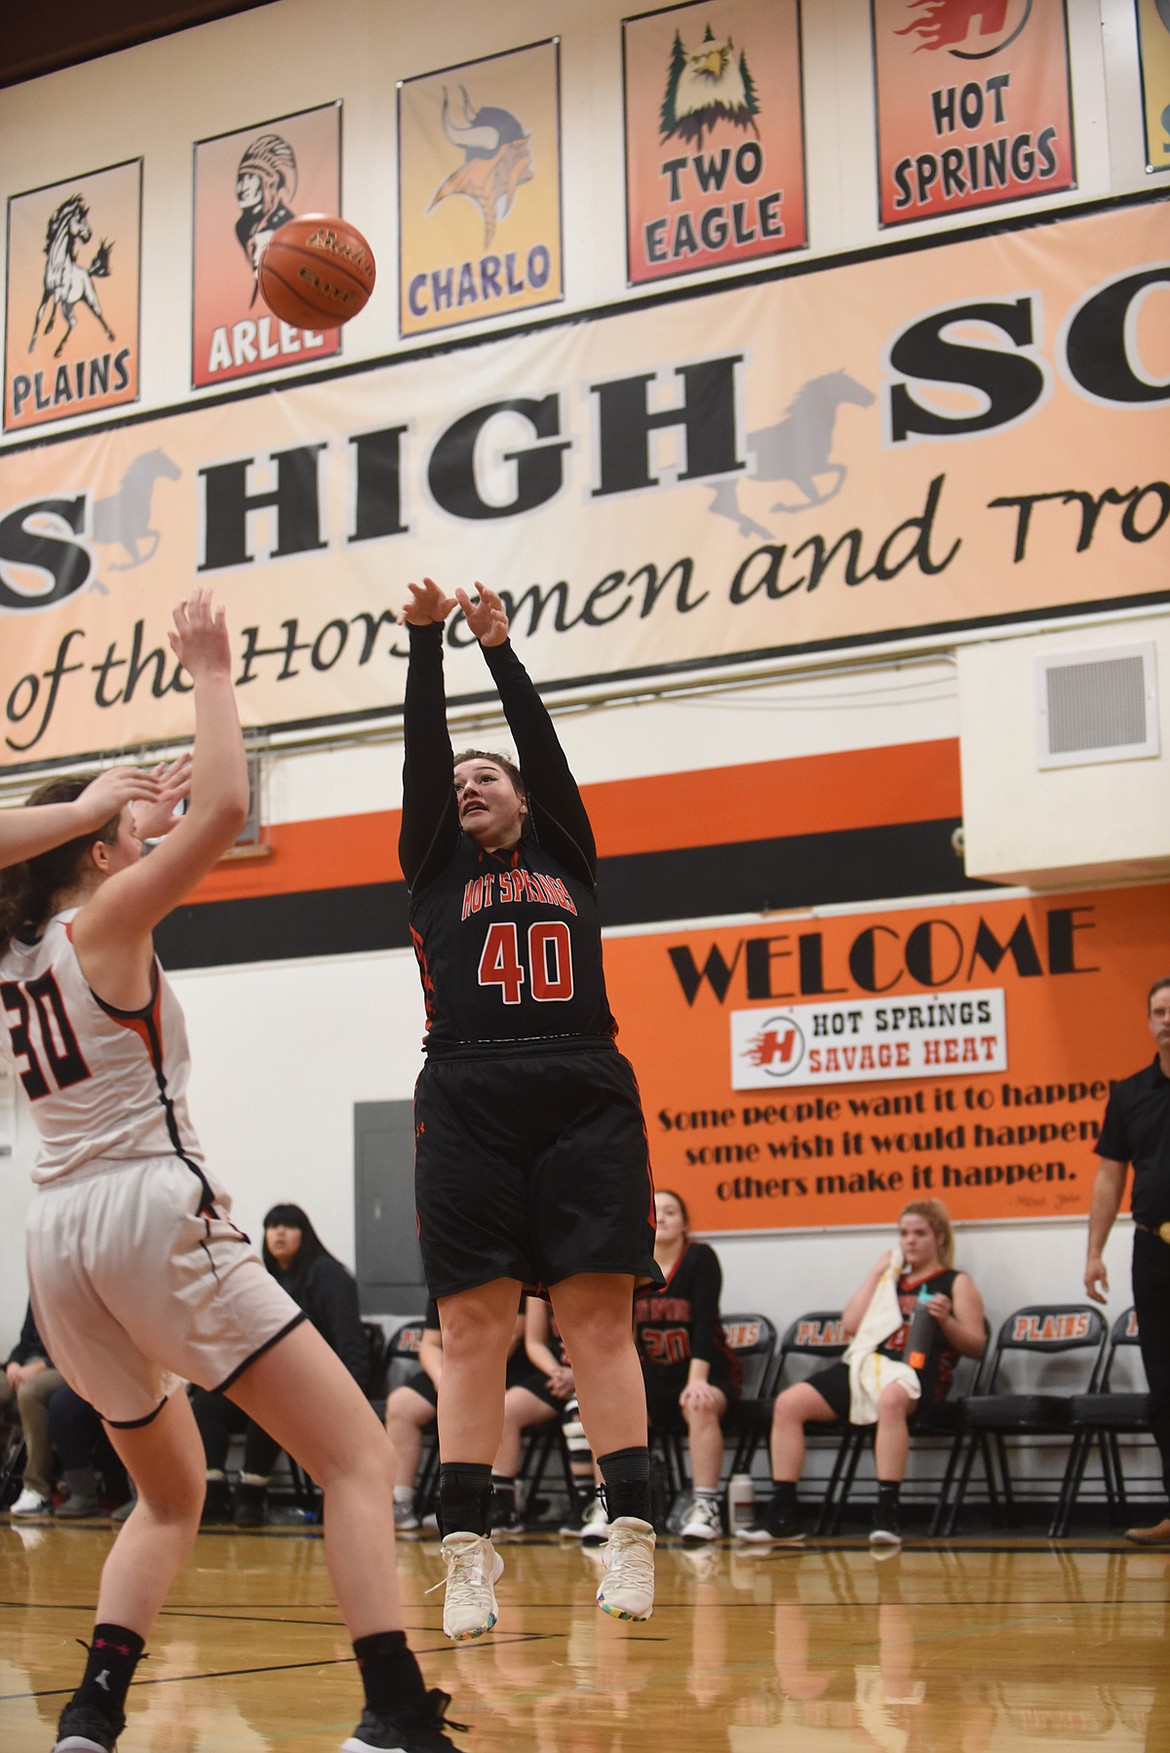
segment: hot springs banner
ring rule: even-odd
[[[485,579],[508,595],[515,643],[541,686],[627,681],[644,674],[968,629],[1089,605],[1149,604],[1170,595],[1170,261],[1154,247],[1165,235],[1165,208],[1149,197],[1042,223],[782,270],[756,283],[604,314],[278,386],[119,425],[0,451],[0,728],[8,764],[169,742],[190,734],[190,707],[165,638],[174,601],[200,581],[225,600],[236,647],[240,707],[249,728],[353,721],[396,710],[403,699],[405,640],[394,624],[409,579],[431,572],[448,585]],[[458,619],[448,623],[448,688],[452,700],[488,693],[483,663]]]
[[[1164,942],[1170,890],[1163,886],[1058,896],[958,901],[829,917],[792,917],[756,925],[608,937],[607,980],[623,1047],[635,1065],[646,1112],[656,1183],[681,1192],[700,1231],[732,1231],[888,1223],[914,1197],[940,1197],[956,1219],[1012,1219],[1086,1214],[1097,1161],[1094,1148],[1111,1080],[1138,1070],[1154,1053],[1144,1016],[1152,946]]]

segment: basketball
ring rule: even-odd
[[[289,220],[275,232],[259,257],[257,277],[260,294],[268,308],[282,321],[303,331],[339,328],[364,308],[374,287],[377,267],[368,242],[355,227],[337,216],[302,215]]]

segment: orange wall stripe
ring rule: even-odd
[[[950,818],[961,814],[958,740],[935,741],[599,783],[584,790],[601,855],[619,856]],[[312,891],[401,880],[396,848],[401,812],[384,811],[270,827],[265,833],[269,856],[226,860],[193,892],[197,902]]]

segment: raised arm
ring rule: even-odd
[[[455,593],[472,632],[477,635],[498,692],[515,745],[526,790],[530,821],[540,843],[560,861],[594,887],[596,880],[596,848],[588,815],[546,707],[508,639],[508,622],[500,596],[486,587],[477,584],[478,600],[474,602],[464,590]]]
[[[410,584],[410,598],[401,616],[407,625],[410,648],[404,710],[404,787],[398,858],[410,890],[424,886],[446,863],[458,841],[460,830],[452,778],[453,752],[447,727],[443,669],[442,624],[455,605],[429,577],[420,585]]]
[[[153,806],[161,793],[158,775],[127,767],[110,770],[96,777],[74,801],[0,810],[0,869],[17,864],[94,831],[118,815],[123,808],[138,800]]]
[[[863,1282],[853,1294],[845,1305],[842,1316],[843,1329],[851,1337],[856,1333],[864,1317],[882,1274],[890,1263],[890,1254],[888,1250],[873,1266]]]
[[[79,910],[72,935],[84,973],[96,990],[111,1003],[135,1009],[141,1002],[141,974],[149,967],[151,932],[232,845],[248,816],[248,777],[231,673],[231,651],[223,608],[214,609],[210,591],[202,587],[175,610],[171,646],[192,680],[196,722],[188,809],[151,855],[115,872]]]

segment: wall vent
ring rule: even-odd
[[[1036,725],[1038,765],[1044,769],[1156,756],[1159,752],[1155,650],[1153,643],[1036,658]]]

